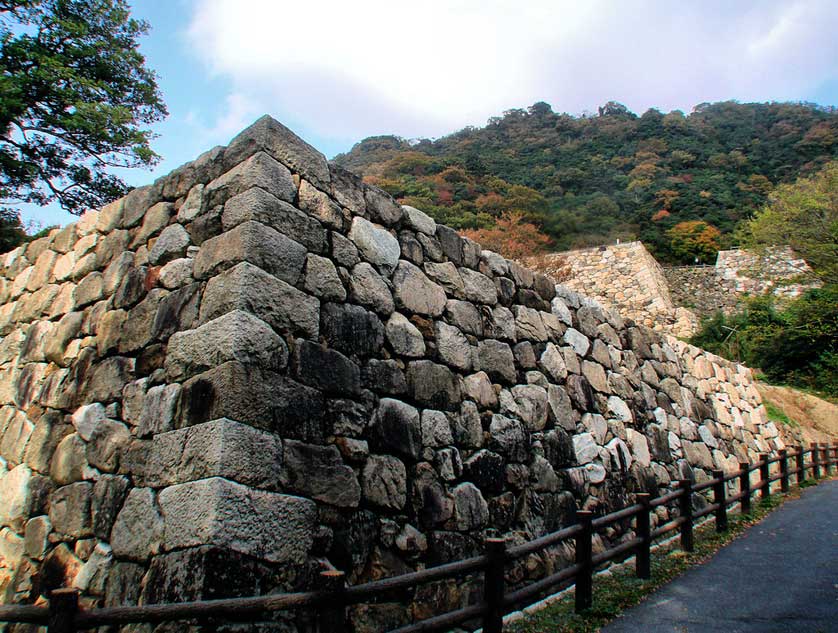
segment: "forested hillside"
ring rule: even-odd
[[[485,127],[465,129],[437,140],[410,141],[392,136],[370,137],[335,159],[337,163],[360,174],[400,199],[459,229],[491,229],[503,214],[522,213],[552,239],[552,248],[559,250],[636,238],[642,239],[661,260],[691,262],[696,256],[710,260],[716,248],[731,245],[736,225],[764,203],[773,187],[813,173],[838,156],[838,110],[809,104],[780,103],[750,104],[727,102],[697,105],[688,116],[677,110],[666,114],[652,108],[639,117],[617,102],[608,102],[597,114],[578,117],[554,113],[547,103],[505,112],[503,116],[490,119]]]

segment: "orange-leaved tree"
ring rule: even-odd
[[[539,254],[545,251],[551,241],[549,237],[541,232],[538,226],[526,220],[525,214],[517,211],[503,213],[497,220],[493,227],[486,229],[472,229],[461,231],[462,235],[479,243],[482,247],[498,253],[510,259],[520,259]]]
[[[670,240],[670,248],[675,255],[685,261],[700,261],[708,264],[717,254],[720,248],[719,240],[721,233],[717,228],[704,221],[696,220],[681,222],[675,225],[666,232]]]

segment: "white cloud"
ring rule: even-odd
[[[558,109],[578,113],[615,98],[640,112],[649,106],[686,109],[699,102],[733,98],[741,100],[797,99],[837,75],[838,41],[834,36],[838,6],[833,0],[771,0],[731,3],[719,0],[679,5],[669,1],[545,0],[428,0],[421,3],[396,0],[376,0],[291,2],[286,0],[195,0],[188,34],[193,48],[213,73],[230,81],[234,87],[224,117],[215,125],[216,131],[237,131],[265,109],[291,125],[322,137],[357,139],[370,134],[394,132],[406,136],[434,136],[484,121],[510,107],[522,107],[543,99]]]

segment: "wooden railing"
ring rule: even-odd
[[[595,569],[607,562],[635,556],[636,576],[650,578],[651,545],[657,539],[678,529],[681,549],[688,552],[694,549],[693,528],[696,520],[713,515],[717,532],[727,530],[728,507],[740,503],[741,513],[750,513],[752,494],[764,499],[770,497],[772,484],[779,482],[781,491],[788,492],[792,477],[800,484],[810,469],[815,480],[830,474],[838,463],[838,443],[832,446],[813,443],[809,449],[780,450],[774,458],[762,454],[757,464],[741,463],[738,471],[726,475],[720,470],[713,470],[712,479],[696,484],[687,479],[679,480],[676,490],[655,498],[647,493],[638,493],[633,505],[597,518],[587,511],[576,511],[576,524],[522,544],[510,546],[505,539],[486,538],[484,554],[419,571],[350,587],[346,586],[343,571],[325,571],[320,576],[320,589],[316,591],[178,603],[86,609],[79,609],[77,589],[59,589],[50,593],[49,607],[20,605],[0,606],[0,621],[46,625],[48,633],[71,633],[100,626],[190,620],[205,624],[208,620],[249,621],[280,611],[317,608],[317,631],[343,633],[347,630],[346,606],[374,601],[397,591],[410,589],[426,583],[482,573],[484,585],[482,602],[398,628],[393,633],[444,631],[469,621],[482,626],[484,633],[501,633],[505,614],[532,604],[544,596],[575,583],[575,605],[578,612],[592,607],[592,593]],[[571,540],[575,542],[575,564],[512,591],[507,591],[505,573],[507,565],[516,560]],[[626,520],[635,520],[634,537],[596,554],[593,550],[593,538],[598,530]],[[655,508],[677,502],[680,515],[652,530],[651,515]],[[712,491],[712,501],[694,513],[693,494]],[[728,495],[727,489],[730,481],[738,481],[738,494]],[[751,472],[759,472],[760,480],[751,486]],[[779,464],[778,473],[770,476],[772,464]]]

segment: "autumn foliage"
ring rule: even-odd
[[[717,254],[720,248],[719,240],[722,235],[717,228],[701,220],[679,222],[667,231],[672,252],[683,259],[694,259],[708,264]]]
[[[550,238],[541,232],[536,225],[526,221],[524,213],[516,212],[507,212],[500,216],[493,227],[481,229],[473,229],[462,231],[462,235],[479,243],[482,247],[500,254],[510,259],[520,259],[542,253],[551,242]]]

